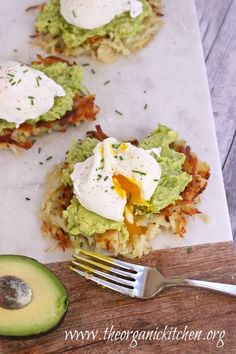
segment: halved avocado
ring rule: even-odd
[[[9,255],[2,255],[0,258],[0,277],[12,276],[21,279],[31,287],[33,294],[31,302],[23,308],[13,310],[0,307],[0,335],[5,336],[26,336],[38,334],[48,331],[57,325],[63,317],[68,307],[68,299],[66,291],[63,285],[57,277],[46,267],[34,259],[23,256]]]

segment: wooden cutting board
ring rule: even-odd
[[[93,283],[78,276],[68,270],[68,263],[50,263],[49,268],[55,272],[65,285],[69,295],[69,309],[62,323],[54,330],[47,334],[32,338],[22,339],[0,338],[0,354],[7,354],[23,353],[28,354],[67,353],[140,353],[181,353],[185,354],[206,353],[236,353],[236,298],[226,296],[203,290],[184,288],[175,288],[169,289],[152,299],[144,301],[126,297],[112,291],[99,287]],[[142,264],[158,267],[165,276],[180,276],[236,284],[236,253],[232,242],[198,246],[190,248],[181,248],[157,251],[142,259]],[[139,331],[139,336],[146,331],[157,330],[164,331],[166,326],[166,331],[176,328],[180,331],[203,331],[200,340],[163,340],[139,340],[136,347],[130,348],[132,340],[131,334],[128,340],[104,340],[103,336],[107,327],[107,335],[113,331]],[[65,340],[65,332],[70,330],[85,331],[98,331],[96,338],[73,340]],[[212,336],[212,331],[218,331],[222,334],[216,335],[215,340],[207,340],[205,336]],[[217,348],[217,343],[222,346]]]

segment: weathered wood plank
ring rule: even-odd
[[[218,36],[222,27],[226,24],[227,20],[227,15],[231,8],[233,0],[227,0],[223,1],[213,0],[208,1],[202,0],[195,0],[200,29],[203,45],[205,56],[207,58],[212,48],[214,43],[217,42]]]
[[[205,4],[205,9],[200,11],[199,15],[200,19],[201,30],[206,63],[215,119],[221,159],[223,165],[232,141],[236,124],[236,102],[235,98],[236,82],[236,66],[235,62],[236,52],[236,2],[231,0],[220,2],[216,0],[211,0]],[[197,8],[204,7],[204,2],[197,0],[196,2]]]
[[[236,139],[234,139],[236,130],[236,40],[236,1],[232,0],[221,1],[213,0],[207,2],[203,0],[196,0],[196,4],[202,37],[205,56],[214,114],[219,145],[220,154],[224,176],[225,185],[232,225],[233,233],[236,234],[236,210],[234,198],[235,192],[236,171],[234,168],[236,161],[235,149]]]
[[[226,162],[224,166],[223,172],[225,184],[227,200],[228,200],[230,214],[232,227],[234,238],[236,241],[236,131],[235,129],[234,141],[233,139],[232,147],[229,152]]]
[[[225,354],[231,354],[236,352],[236,303],[234,298],[197,289],[184,288],[173,288],[165,291],[152,299],[143,301],[125,297],[109,290],[100,288],[95,284],[80,277],[69,271],[67,263],[56,263],[49,266],[61,278],[67,289],[69,296],[70,304],[68,312],[60,326],[55,330],[45,335],[21,340],[5,338],[0,338],[0,354],[17,354],[88,353],[127,353],[131,351],[129,347],[132,339],[112,341],[102,339],[106,328],[112,328],[117,331],[132,330],[146,331],[158,329],[163,331],[166,325],[182,331],[186,325],[189,331],[202,330],[202,337],[198,340],[187,341],[167,340],[142,340],[138,341],[137,347],[132,349],[132,353],[157,353],[174,354],[205,353],[212,354],[218,352]],[[159,267],[165,276],[181,276],[230,283],[236,283],[236,259],[233,244],[229,242],[192,247],[191,254],[184,248],[156,251],[142,260],[142,264]],[[90,330],[99,331],[96,339],[65,340],[65,330],[76,330],[81,331]],[[222,347],[217,348],[218,337],[211,341],[200,339],[206,336],[208,331],[225,331]]]

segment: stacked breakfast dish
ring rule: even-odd
[[[54,57],[43,58],[38,55],[38,60],[34,62],[29,66],[19,62],[11,61],[0,63],[0,98],[1,102],[0,109],[0,148],[23,149],[29,149],[33,144],[35,137],[53,131],[65,131],[69,125],[77,125],[86,120],[94,120],[99,109],[95,104],[95,97],[88,92],[86,88],[82,86],[83,73],[81,67],[75,65],[71,65],[67,62],[58,58]]]
[[[40,14],[37,17],[35,25],[36,29],[35,38],[38,45],[48,52],[54,55],[58,53],[75,56],[82,54],[88,54],[101,61],[106,63],[114,61],[120,55],[126,55],[145,47],[162,26],[162,6],[160,0],[118,0],[114,1],[108,0],[51,0],[46,4],[41,6]]]
[[[56,239],[63,249],[69,246],[74,248],[92,246],[96,251],[109,250],[115,255],[122,255],[134,258],[148,254],[151,249],[151,240],[162,230],[167,230],[182,237],[186,231],[187,217],[200,213],[196,206],[200,194],[206,187],[210,172],[209,166],[200,160],[183,141],[178,141],[178,133],[161,124],[147,137],[140,141],[122,142],[105,134],[97,124],[97,130],[90,132],[84,141],[75,141],[66,155],[65,160],[50,171],[47,178],[45,197],[40,214],[43,232]],[[38,54],[38,59],[29,65],[14,61],[3,62],[0,66],[0,148],[29,149],[33,144],[36,136],[53,131],[65,131],[69,125],[78,125],[85,120],[94,120],[98,111],[94,98],[82,84],[83,76],[82,68],[55,56],[44,58]],[[162,8],[159,0],[120,0],[113,2],[109,0],[50,0],[42,6],[36,20],[36,40],[43,48],[52,53],[58,52],[68,55],[90,54],[102,62],[111,62],[120,54],[125,55],[145,46],[162,25]]]
[[[92,246],[96,251],[109,250],[115,255],[119,254],[129,257],[141,257],[149,253],[151,249],[150,241],[162,230],[168,230],[183,237],[188,217],[200,213],[196,206],[199,194],[206,188],[210,173],[209,166],[198,158],[183,141],[178,141],[178,136],[176,132],[161,124],[149,136],[140,141],[124,142],[118,141],[114,138],[108,138],[97,125],[97,131],[88,133],[88,137],[83,141],[75,141],[68,152],[65,161],[55,167],[49,172],[46,183],[45,199],[40,214],[43,233],[55,238],[64,249],[71,244],[73,248]]]

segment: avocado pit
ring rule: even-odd
[[[55,327],[63,319],[68,307],[68,298],[65,287],[57,277],[47,267],[36,260],[25,256],[17,255],[0,255],[0,336],[24,337],[25,336],[37,335],[48,331]]]
[[[33,294],[31,288],[26,282],[19,278],[14,276],[9,275],[5,275],[7,276],[0,277],[0,307],[2,307],[6,309],[15,310],[20,309],[26,306],[31,302]]]

